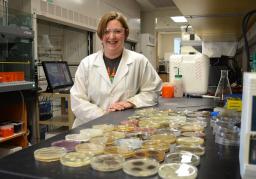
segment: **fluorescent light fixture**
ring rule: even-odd
[[[183,16],[171,16],[173,17],[169,17],[175,22],[178,23],[187,22],[187,19]]]

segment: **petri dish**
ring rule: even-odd
[[[134,156],[136,158],[152,158],[160,162],[162,162],[165,158],[165,152],[166,151],[157,149],[151,148],[152,149],[148,148],[150,149],[140,149],[135,151]]]
[[[127,119],[129,120],[125,120],[121,121],[121,125],[125,125],[134,126],[134,127],[138,126],[139,120],[135,119]]]
[[[125,134],[124,132],[112,131],[110,132],[108,132],[104,133],[104,136],[107,137],[107,141],[106,145],[111,145],[113,144],[115,140],[123,138],[125,138]]]
[[[201,156],[205,154],[205,148],[201,146],[197,145],[189,145],[191,146],[187,145],[178,145],[177,147],[176,145],[175,152],[179,152],[184,151],[190,152],[196,155]]]
[[[154,133],[159,134],[173,134],[177,137],[181,135],[181,131],[179,129],[171,128],[167,127],[169,128],[165,128],[159,129]]]
[[[200,131],[204,131],[204,127],[198,124],[199,125],[195,124],[185,124],[187,125],[182,125],[180,128],[181,131],[183,132],[187,132]]]
[[[68,153],[61,157],[60,160],[61,164],[65,166],[74,167],[79,167],[87,165],[90,163],[90,159],[92,158],[92,155],[83,153],[73,152],[69,152],[71,153]]]
[[[76,145],[76,147],[75,148],[77,152],[89,154],[94,155],[102,154],[104,150],[105,146],[103,145],[91,143],[84,143]]]
[[[161,124],[155,121],[147,120],[140,120],[139,123],[139,127],[144,128],[160,128],[161,126]]]
[[[217,126],[216,128],[215,139],[215,143],[222,144],[220,145],[235,146],[239,146],[240,140],[240,128],[236,127],[238,126],[231,127],[227,127]]]
[[[65,136],[65,140],[72,141],[85,142],[89,141],[90,137],[88,135],[78,134],[69,134]]]
[[[156,129],[155,128],[143,127],[136,127],[133,133],[128,133],[125,135],[128,137],[133,135],[134,132],[136,134],[137,133],[139,138],[143,139],[146,140],[144,139],[149,139],[150,136],[156,132]]]
[[[75,146],[79,144],[81,142],[75,141],[60,140],[58,141],[52,142],[51,145],[52,146],[62,147],[66,149],[67,152],[70,152],[75,151]]]
[[[114,129],[115,131],[124,132],[130,132],[134,131],[135,126],[134,128],[134,126],[126,125],[117,125],[117,127],[116,125]]]
[[[61,157],[67,153],[67,152],[64,148],[60,147],[50,146],[52,147],[47,147],[38,149],[35,151],[34,152],[34,158],[39,161],[47,162],[58,161],[60,158]]]
[[[144,140],[148,139],[150,135],[149,133],[145,132],[139,132],[133,131],[135,132],[130,132],[125,134],[126,138],[138,138]]]
[[[103,130],[101,129],[89,128],[84,129],[80,130],[80,134],[86,135],[90,136],[88,137],[91,138],[101,136],[103,135]]]
[[[194,132],[183,132],[182,131],[181,136],[190,137],[199,137],[204,138],[205,137],[205,133],[201,131],[198,131]]]
[[[163,142],[159,140],[145,140],[143,143],[141,148],[144,149],[148,149],[153,148],[159,150],[164,150],[166,152],[170,150],[170,144],[165,142]]]
[[[167,164],[162,164],[159,168],[158,173],[161,178],[168,179],[196,179],[198,171],[197,168],[191,165],[179,163],[169,163]]]
[[[176,136],[173,134],[155,134],[151,136],[150,139],[154,140],[158,140],[165,143],[169,143],[170,144],[175,143],[176,139]]]
[[[200,163],[200,157],[190,152],[180,151],[182,152],[171,153],[167,154],[164,161],[166,163],[184,163],[189,164],[194,166],[198,166]]]
[[[100,129],[104,132],[109,132],[114,130],[114,125],[112,124],[100,124],[96,125],[93,125],[92,128],[95,129]]]
[[[124,157],[124,158],[128,158],[133,156],[134,155],[134,151],[133,150],[126,147],[114,146],[106,146],[104,152],[106,154],[118,154]]]
[[[196,125],[200,126],[204,128],[208,127],[207,126],[208,121],[207,121],[202,118],[188,118],[186,123],[184,124],[187,125]]]
[[[170,120],[168,121],[176,123],[181,125],[185,123],[187,119],[187,117],[181,114],[175,114],[177,115],[169,116],[169,118]]]
[[[108,140],[108,138],[104,136],[99,136],[101,137],[95,137],[90,139],[90,143],[92,143],[101,145],[105,146],[107,144]]]
[[[101,171],[105,172],[116,171],[121,169],[123,164],[125,160],[121,155],[113,154],[106,154],[102,155],[94,156],[91,160],[91,166],[94,170]]]
[[[207,111],[192,111],[190,112],[189,112],[185,115],[188,117],[210,117],[211,112]]]
[[[128,160],[123,163],[123,171],[128,174],[133,176],[140,177],[145,177],[149,176],[154,175],[158,172],[159,164],[159,163],[157,160],[148,158],[143,158],[139,159],[134,159]]]
[[[133,150],[141,148],[141,146],[143,142],[143,141],[137,138],[125,138],[123,139],[119,139],[115,141],[115,145],[116,145],[122,148],[127,148]]]
[[[179,137],[176,141],[177,144],[186,145],[202,145],[204,143],[204,139],[203,139],[199,137]]]

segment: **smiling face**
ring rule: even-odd
[[[121,55],[124,47],[124,42],[126,37],[125,34],[125,29],[122,25],[118,20],[115,19],[108,22],[107,25],[106,29],[105,29],[101,40],[103,45],[104,51],[105,56],[111,59],[115,58]]]

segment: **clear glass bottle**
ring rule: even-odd
[[[219,81],[218,86],[216,90],[215,95],[217,103],[217,106],[219,106],[223,107],[225,104],[225,96],[231,94],[232,94],[231,86],[230,85],[228,75],[228,70],[221,70],[221,76]]]

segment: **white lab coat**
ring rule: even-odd
[[[112,84],[108,75],[103,58],[103,51],[98,51],[98,52],[88,56],[83,59],[78,67],[75,77],[74,87],[73,85],[70,92],[71,96],[71,108],[76,117],[73,127],[75,127],[101,116],[107,113],[107,109],[112,103],[125,100],[132,102],[137,108],[151,106],[157,104],[161,88],[162,83],[157,73],[146,57],[141,54],[125,49],[124,49],[122,57]]]

